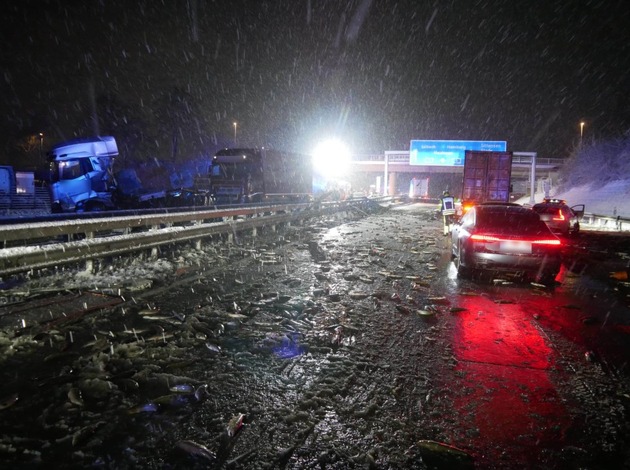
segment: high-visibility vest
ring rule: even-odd
[[[443,215],[449,215],[454,214],[456,213],[454,197],[450,196],[446,196],[441,198],[441,211]]]

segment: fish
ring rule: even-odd
[[[149,402],[144,404],[135,406],[129,409],[127,412],[129,414],[150,413],[159,411],[160,408],[158,404],[151,402]]]
[[[245,415],[241,413],[239,413],[232,418],[228,423],[226,427],[226,432],[229,437],[234,437],[242,429],[244,425]]]
[[[201,444],[195,442],[191,440],[181,440],[176,443],[176,447],[190,455],[197,456],[212,462],[216,461],[216,455],[205,446]]]
[[[411,313],[411,309],[410,308],[403,305],[396,305],[396,309],[400,312],[404,314],[409,314]]]
[[[67,394],[69,401],[73,404],[81,407],[84,406],[84,402],[81,395],[81,391],[78,388],[72,387],[68,392]]]
[[[456,313],[464,311],[467,311],[468,309],[461,307],[452,307],[448,310],[452,313]]]
[[[361,300],[366,298],[369,297],[369,294],[361,292],[355,291],[351,291],[353,292],[349,292],[348,296],[349,294],[350,299],[355,300]]]
[[[206,342],[205,344],[209,351],[210,351],[216,354],[221,353],[221,349],[220,346],[213,344],[209,342]]]
[[[19,400],[19,396],[18,393],[14,393],[0,400],[0,410],[3,410],[8,408],[14,405]]]
[[[187,384],[178,384],[170,387],[169,390],[173,392],[182,393],[192,393],[194,389],[193,385]]]
[[[158,409],[165,407],[182,407],[190,403],[192,394],[172,393],[174,394],[163,395],[152,400],[152,404],[157,405]]]
[[[146,308],[148,309],[144,309],[137,312],[137,314],[141,316],[154,315],[159,313],[161,309],[157,308],[158,309]]]
[[[81,445],[87,439],[95,434],[98,429],[107,423],[104,421],[100,421],[84,427],[75,432],[72,436],[72,445],[75,446]]]
[[[529,283],[534,287],[538,288],[542,288],[546,289],[547,287],[546,285],[534,282]]]
[[[425,463],[430,467],[442,468],[461,469],[474,469],[474,459],[470,454],[463,450],[451,445],[431,440],[419,440],[416,444]]]
[[[208,391],[208,386],[207,384],[203,384],[196,389],[194,393],[195,398],[199,401],[205,396],[209,396],[210,395]]]

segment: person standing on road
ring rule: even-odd
[[[448,190],[444,191],[440,200],[440,210],[442,215],[443,221],[443,226],[444,236],[450,235],[452,219],[456,213],[455,204],[455,200],[453,196],[451,196]]]

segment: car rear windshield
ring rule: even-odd
[[[556,206],[534,206],[533,209],[536,213],[541,214],[552,214],[552,215],[556,214],[560,211],[560,207]]]
[[[517,235],[540,235],[549,234],[549,230],[544,222],[541,221],[536,213],[527,211],[499,211],[484,211],[477,214],[477,228],[484,231],[503,234]]]

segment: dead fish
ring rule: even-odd
[[[157,403],[149,402],[144,404],[135,406],[129,409],[127,412],[129,414],[150,413],[159,411],[160,408]]]
[[[416,281],[417,282],[413,282],[411,285],[412,290],[416,290],[417,291],[425,289],[423,288],[428,288],[432,286],[427,282],[421,281]]]
[[[44,358],[44,362],[48,363],[60,361],[65,360],[75,359],[81,355],[77,352],[71,351],[65,351],[57,353],[53,353],[49,355]]]
[[[81,395],[81,391],[78,388],[72,387],[68,392],[67,394],[69,401],[73,404],[81,407],[84,406],[84,402]]]
[[[0,401],[0,410],[3,410],[8,408],[12,406],[18,401],[19,397],[18,393],[14,393],[14,394],[8,396],[4,398]]]
[[[546,285],[534,282],[531,282],[530,285],[537,288],[546,289],[547,287]]]
[[[85,441],[86,439],[95,434],[96,431],[102,426],[106,424],[105,421],[99,421],[99,422],[86,426],[80,429],[73,434],[72,439],[72,445],[75,446],[79,445]]]
[[[369,294],[353,291],[355,292],[351,292],[347,295],[349,295],[350,299],[355,300],[361,300],[366,298],[370,295]]]
[[[410,308],[403,305],[396,305],[396,309],[400,312],[405,314],[409,314],[411,313],[411,309]]]
[[[464,311],[467,311],[468,309],[461,307],[452,307],[448,310],[452,313],[456,313]]]
[[[186,318],[186,315],[184,314],[173,311],[172,314],[173,317],[182,322],[184,322]]]
[[[192,385],[188,384],[178,384],[170,387],[169,390],[173,392],[180,393],[191,393],[194,391],[194,387]]]
[[[182,407],[190,403],[195,396],[192,394],[187,394],[175,393],[173,394],[163,395],[152,400],[151,404],[156,405],[159,410],[172,407],[176,408],[178,407]]]
[[[447,444],[431,440],[419,440],[417,446],[424,461],[430,466],[440,468],[466,469],[470,469],[474,468],[474,460],[472,456],[463,450]]]
[[[176,443],[176,447],[188,454],[199,457],[214,462],[216,459],[216,455],[205,446],[190,440],[181,440]]]
[[[194,395],[197,401],[201,401],[201,399],[205,397],[210,395],[208,391],[208,384],[204,384],[200,386],[195,390]]]
[[[209,351],[210,350],[212,352],[217,354],[221,352],[221,350],[220,346],[213,344],[209,342],[206,342],[205,344]]]
[[[226,432],[229,437],[234,437],[242,429],[244,425],[245,415],[241,413],[239,413],[232,418],[228,423],[226,427]]]
[[[158,309],[146,308],[148,309],[143,309],[137,312],[137,314],[141,316],[154,315],[159,313],[161,309],[157,308]]]

